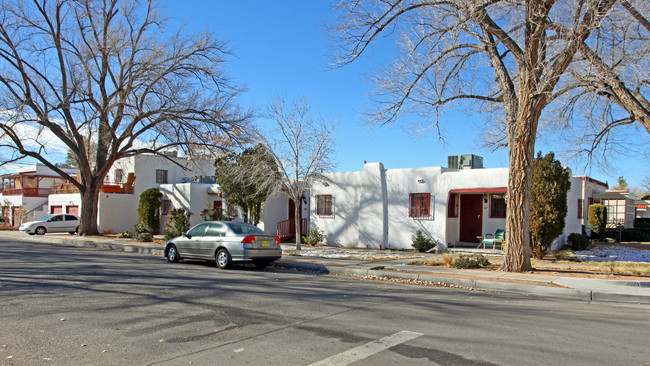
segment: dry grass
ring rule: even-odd
[[[454,260],[456,259],[456,255],[452,252],[447,252],[443,254],[441,260],[442,258],[443,263],[448,267],[452,267],[453,265]]]

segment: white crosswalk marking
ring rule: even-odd
[[[405,330],[379,339],[366,344],[338,354],[321,361],[314,363],[308,366],[343,366],[370,356],[423,335],[422,333],[413,332]]]

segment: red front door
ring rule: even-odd
[[[461,201],[460,206],[460,231],[459,240],[463,242],[477,243],[481,240],[479,238],[482,234],[482,194],[465,194],[460,197]]]
[[[289,211],[288,213],[289,219],[295,219],[295,204],[293,200],[291,199],[289,199]],[[300,201],[299,212],[299,218],[302,219],[301,214],[302,216],[302,200]]]

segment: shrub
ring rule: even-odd
[[[589,206],[588,213],[588,219],[590,227],[595,236],[599,238],[604,234],[604,232],[607,220],[607,210],[605,205],[599,204],[593,204]]]
[[[553,152],[543,156],[539,151],[533,163],[533,174],[531,190],[530,215],[531,252],[533,256],[539,259],[543,258],[554,240],[563,233],[565,225],[565,218],[567,214],[567,194],[571,186],[569,170],[563,167],[560,161],[556,160]]]
[[[121,236],[125,238],[132,238],[132,239],[144,242],[149,242],[153,241],[153,236],[148,230],[145,226],[139,223],[137,224],[126,232],[122,233]]]
[[[436,247],[437,245],[432,238],[426,236],[419,230],[417,230],[416,234],[412,236],[412,247],[420,252],[427,252]]]
[[[317,227],[313,227],[313,228],[309,230],[308,234],[302,237],[302,241],[306,244],[313,246],[325,241],[325,236],[323,232]]]
[[[574,251],[579,251],[584,250],[590,245],[590,241],[588,237],[586,235],[575,233],[573,233],[568,236],[567,241],[568,246]]]
[[[151,188],[146,190],[140,195],[140,199],[138,207],[138,215],[141,223],[152,233],[158,233],[160,229],[160,218],[159,214],[163,195],[158,188]]]
[[[164,231],[165,240],[169,240],[182,234],[182,232],[187,231],[190,227],[190,219],[191,213],[184,210],[185,209],[179,208],[181,209],[175,209],[170,211],[168,215],[169,220],[166,227]]]
[[[482,268],[491,265],[489,261],[485,256],[480,255],[474,258],[467,256],[461,256],[453,261],[453,266],[456,268],[463,269]]]
[[[206,209],[202,211],[200,215],[204,221],[230,221],[234,218],[224,215],[223,210],[219,209]]]

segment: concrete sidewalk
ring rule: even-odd
[[[414,259],[403,259],[380,261],[371,261],[283,255],[282,259],[275,262],[274,266],[283,268],[332,274],[359,276],[367,278],[382,278],[406,281],[412,283],[426,283],[460,287],[486,291],[513,293],[553,298],[593,301],[603,301],[627,303],[650,304],[650,281],[617,281],[574,277],[548,276],[525,273],[509,273],[505,272],[458,269],[442,267],[408,265]],[[129,239],[99,237],[81,237],[65,234],[49,234],[42,236],[31,236],[17,231],[0,231],[0,236],[4,239],[20,241],[31,241],[110,250],[141,253],[155,255],[163,255],[163,244],[137,242]]]

